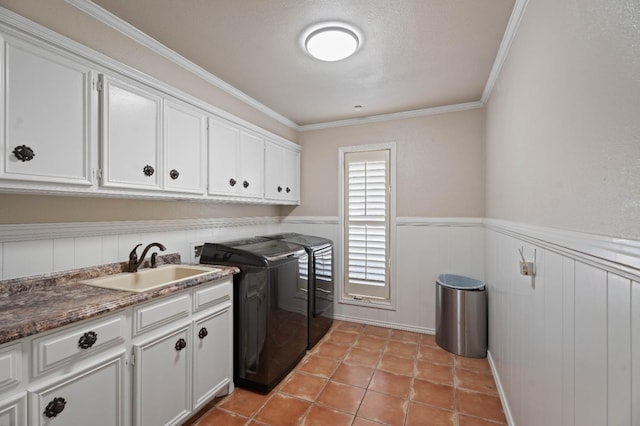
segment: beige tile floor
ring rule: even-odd
[[[305,357],[291,373],[269,395],[262,395],[238,388],[229,396],[213,401],[188,423],[197,426],[224,425],[265,425],[278,426],[299,425],[344,426],[415,425],[492,426],[507,423],[488,362],[484,359],[473,359],[453,355],[438,347],[433,336],[348,322],[335,321],[331,330]]]

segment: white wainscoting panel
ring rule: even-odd
[[[205,242],[215,242],[266,234],[280,232],[280,217],[267,217],[265,218],[241,218],[198,220],[120,222],[101,222],[93,224],[81,223],[22,225],[0,225],[0,279],[4,280],[109,263],[127,261],[130,251],[138,244],[146,245],[152,242],[159,242],[166,246],[166,253],[180,253],[183,262],[197,262],[193,255],[193,245],[201,244]],[[24,235],[24,240],[20,240],[20,235]]]
[[[8,279],[25,276],[42,274],[46,273],[53,272],[53,261],[54,257],[53,252],[53,240],[43,240],[40,241],[8,242],[3,244],[3,279]]]
[[[609,273],[608,280],[608,293],[607,332],[608,340],[607,344],[608,352],[607,360],[608,364],[608,397],[607,404],[609,425],[631,425],[631,399],[627,397],[631,392],[632,375],[631,366],[631,356],[632,352],[631,343],[631,291],[632,281]],[[636,399],[636,404],[640,403]],[[640,367],[637,363],[636,368]]]
[[[594,247],[588,248],[589,235],[579,235],[580,246],[573,245],[554,231],[537,227],[535,233],[528,233],[530,227],[488,220],[486,224],[486,278],[489,288],[489,344],[490,356],[509,423],[517,426],[530,425],[630,426],[640,425],[639,405],[640,397],[640,331],[640,288],[635,261],[615,266],[615,259],[599,258],[590,254],[602,245],[602,237],[595,237]],[[536,278],[519,275],[519,247],[531,256],[536,249]],[[626,241],[625,246],[636,243]]]
[[[631,425],[640,425],[640,403],[637,402],[640,400],[640,282],[633,282],[631,290],[631,316],[632,320],[631,325],[631,345],[632,373],[631,378],[632,382],[631,389],[632,404]]]
[[[575,274],[575,332],[574,336],[575,346],[574,362],[575,378],[575,424],[586,425],[590,424],[605,425],[607,420],[607,313],[607,275],[605,271],[577,262]]]

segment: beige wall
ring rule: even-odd
[[[640,238],[640,32],[638,7],[627,1],[598,0],[559,2],[552,0],[529,1],[522,23],[486,109],[487,179],[487,217],[496,218],[621,237]]]
[[[239,217],[257,217],[280,216],[280,206],[260,206],[188,201],[146,200],[55,196],[0,194],[0,224],[49,223],[80,222],[111,221],[187,219],[195,219]]]
[[[298,132],[283,125],[151,51],[61,0],[0,0],[1,6],[134,68],[252,123],[297,143]],[[220,204],[211,202],[153,201],[56,197],[21,195],[0,195],[0,223],[64,222],[83,221],[168,219],[247,216],[280,216],[280,207]]]
[[[474,109],[460,112],[448,113],[414,118],[303,132],[300,138],[303,148],[301,164],[302,174],[302,204],[290,213],[297,216],[338,216],[338,149],[342,146],[348,146],[396,142],[397,164],[397,216],[412,217],[484,217],[484,172],[483,109]]]

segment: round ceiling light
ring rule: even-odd
[[[352,55],[357,49],[359,45],[359,39],[355,32],[343,27],[337,26],[327,26],[318,29],[310,33],[305,40],[305,47],[309,54],[318,59],[324,61],[338,61],[346,58]]]

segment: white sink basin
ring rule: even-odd
[[[135,292],[141,292],[172,284],[188,279],[195,278],[216,271],[216,268],[202,266],[188,265],[165,265],[157,268],[151,268],[132,273],[123,273],[86,280],[79,282],[82,284],[111,289]]]

